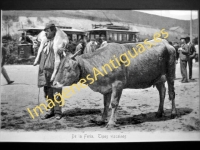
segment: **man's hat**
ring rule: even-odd
[[[44,30],[49,29],[47,28],[55,27],[55,24],[51,23],[47,23],[45,26]]]
[[[186,37],[181,37],[180,40],[182,39],[186,39]]]
[[[190,40],[190,37],[188,36],[184,38],[187,40]]]

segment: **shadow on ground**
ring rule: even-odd
[[[98,122],[95,117],[99,116],[101,111],[97,109],[91,110],[90,111],[92,115],[89,115],[89,110],[81,110],[81,108],[78,112],[78,113],[75,114],[71,113],[75,111],[69,111],[65,113],[65,117],[66,121],[72,122],[71,123],[67,125],[69,126],[78,128],[82,128],[96,126],[105,126],[106,123]],[[139,124],[145,122],[153,122],[164,121],[174,119],[172,118],[171,117],[171,109],[167,109],[166,111],[165,109],[165,113],[163,117],[159,118],[156,117],[156,112],[152,112],[144,114],[142,112],[141,114],[127,117],[118,117],[117,121],[116,123],[120,125],[128,125]],[[192,109],[188,108],[177,108],[177,117],[175,118],[178,118],[184,115],[186,115],[192,112]],[[123,110],[119,110],[118,113],[119,116],[125,116],[129,114],[127,112]],[[99,115],[94,115],[94,114],[98,114]],[[69,116],[73,116],[74,117],[69,117]],[[84,115],[85,113],[85,117]]]
[[[105,123],[100,123],[96,121],[95,121],[97,117],[101,116],[103,109],[73,109],[63,112],[62,120],[56,120],[55,118],[51,118],[46,120],[42,120],[38,117],[37,119],[30,119],[30,117],[25,110],[22,115],[15,116],[17,115],[10,115],[6,112],[1,112],[2,117],[1,120],[2,122],[1,127],[2,129],[11,130],[16,130],[20,129],[28,131],[33,130],[33,131],[44,130],[51,130],[53,131],[63,129],[69,130],[67,129],[72,128],[78,128],[95,127],[99,126],[100,127],[105,127]],[[120,125],[120,126],[127,125],[140,124],[144,122],[156,122],[170,120],[171,118],[171,110],[165,110],[165,114],[163,117],[159,118],[155,117],[156,112],[142,113],[138,115],[130,116],[130,115],[127,111],[120,109],[118,111],[118,118],[116,123]],[[176,117],[182,117],[180,116],[186,115],[192,112],[192,109],[188,108],[177,108],[178,116]],[[109,111],[109,117],[111,112],[112,111]]]
[[[171,109],[166,109],[164,113],[164,114],[165,115],[160,118],[156,117],[156,112],[151,112],[144,114],[142,113],[138,115],[135,115],[131,117],[120,118],[117,120],[117,124],[126,125],[133,124],[137,124],[145,122],[152,122],[165,121],[170,120],[175,118],[172,118],[171,117]],[[184,115],[186,115],[192,112],[192,109],[188,108],[177,108],[177,116],[176,118],[178,118]]]

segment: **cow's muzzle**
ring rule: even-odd
[[[58,82],[53,82],[53,85],[50,87],[55,88],[57,88],[58,89],[63,87],[63,84],[61,84]]]

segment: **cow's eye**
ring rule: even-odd
[[[66,69],[68,69],[70,67],[69,64],[65,64],[64,67]]]

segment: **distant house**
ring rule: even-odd
[[[184,33],[184,29],[179,26],[175,26],[177,27],[172,27],[168,30],[178,32],[180,33]]]

